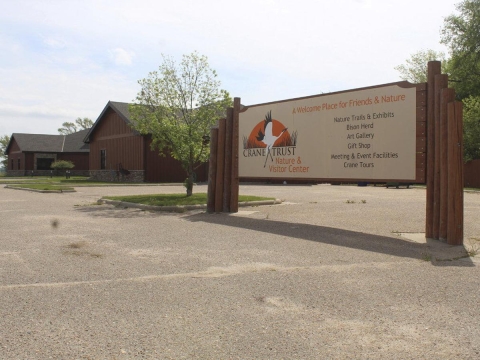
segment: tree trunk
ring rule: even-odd
[[[194,177],[194,173],[193,168],[190,167],[187,173],[187,178],[185,182],[187,197],[192,195],[193,193]]]

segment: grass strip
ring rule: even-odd
[[[122,196],[114,196],[102,197],[106,199],[141,204],[155,206],[168,206],[191,205],[207,204],[207,193],[196,193],[191,196],[186,197],[186,194],[160,194],[144,195]],[[271,200],[276,200],[273,198],[243,195],[239,195],[239,202]]]
[[[10,185],[10,187],[20,188],[36,190],[49,191],[57,191],[74,190],[74,188],[72,187],[63,186],[47,184],[23,184],[19,185]]]
[[[0,184],[13,184],[17,185],[26,184],[45,184],[58,185],[83,186],[112,185],[118,185],[123,186],[143,184],[145,183],[124,183],[118,182],[96,181],[90,181],[88,177],[71,177],[70,179],[66,179],[62,176],[46,177],[28,177],[17,177],[16,178],[10,177],[5,178],[0,178]]]

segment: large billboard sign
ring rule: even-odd
[[[416,87],[402,87],[396,84],[323,95],[252,106],[239,113],[239,176],[245,178],[349,179],[416,180]]]

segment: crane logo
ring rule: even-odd
[[[266,117],[254,127],[248,137],[244,136],[243,139],[243,155],[246,157],[261,156],[265,156],[264,168],[265,168],[269,159],[274,163],[274,157],[279,156],[294,156],[297,139],[297,131],[289,132],[287,127],[277,120],[272,118],[271,110],[264,116]]]

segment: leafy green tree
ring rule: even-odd
[[[93,125],[93,121],[90,119],[86,117],[84,118],[80,118],[80,117],[75,120],[75,123],[79,126],[79,130],[82,130],[91,128]]]
[[[480,64],[480,0],[464,0],[456,5],[457,13],[446,17],[441,32],[441,42],[449,48],[449,57],[447,61],[442,53],[436,53],[430,50],[422,51],[412,55],[411,59],[407,60],[405,65],[398,66],[394,69],[399,71],[403,79],[416,83],[426,81],[426,73],[428,61],[435,60],[442,60],[442,73],[449,73],[449,86],[455,89],[457,98],[464,102],[464,161],[480,158]]]
[[[68,171],[70,169],[74,168],[74,164],[72,161],[64,160],[58,160],[54,162],[49,166],[54,170],[55,170],[55,173],[58,174],[58,171],[65,171],[66,178],[69,178],[70,174]]]
[[[455,90],[458,98],[463,100],[464,106],[464,161],[480,159],[480,0],[464,0],[456,5],[457,13],[449,16],[445,18],[442,30],[441,42],[449,48],[450,57],[449,64],[449,78],[452,80],[451,85]]]
[[[447,62],[445,58],[445,54],[442,52],[437,52],[433,50],[427,49],[429,50],[421,50],[411,55],[410,59],[407,59],[405,64],[399,65],[394,68],[396,70],[400,73],[400,78],[404,80],[408,81],[412,83],[423,83],[427,81],[427,65],[429,61],[442,61],[442,72],[445,73],[447,72]]]
[[[464,130],[463,138],[464,142],[464,161],[467,161],[476,159],[480,159],[480,97],[475,97],[471,96],[463,100],[464,108],[463,114]]]
[[[62,125],[62,127],[58,129],[58,132],[63,135],[66,135],[71,134],[77,132],[77,128],[74,122],[64,122]]]
[[[459,14],[452,14],[444,19],[444,25],[441,32],[441,43],[445,44],[449,49],[450,56],[449,67],[450,78],[455,82],[454,87],[459,98],[463,99],[470,96],[480,96],[480,0],[464,0],[455,6]]]
[[[192,54],[184,55],[181,62],[177,64],[171,57],[163,56],[163,61],[158,70],[149,73],[148,77],[139,81],[141,89],[136,98],[136,102],[130,106],[129,110],[136,130],[145,135],[150,134],[152,138],[152,147],[158,149],[160,155],[170,154],[174,158],[180,162],[186,173],[187,178],[185,182],[187,196],[192,195],[196,168],[208,160],[209,154],[208,140],[210,133],[210,129],[218,119],[225,115],[225,109],[233,104],[231,98],[227,91],[220,89],[220,82],[217,78],[217,74],[209,65],[206,57],[194,52]]]
[[[75,122],[65,122],[63,123],[61,128],[58,129],[58,132],[63,135],[66,135],[74,133],[81,130],[87,129],[93,126],[93,122],[91,119],[84,117],[86,118],[80,118],[80,117],[75,120]]]
[[[0,159],[2,159],[0,162],[2,168],[3,168],[6,170],[8,167],[8,158],[5,156],[5,152],[8,145],[10,141],[10,136],[6,135],[0,137]]]

